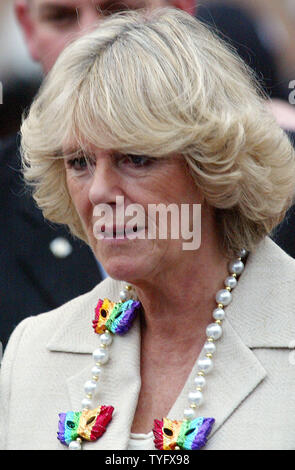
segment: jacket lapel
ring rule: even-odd
[[[103,369],[103,373],[98,383],[97,391],[93,398],[94,407],[101,405],[110,405],[114,407],[113,418],[103,436],[93,443],[84,443],[83,447],[88,450],[103,449],[126,449],[136,407],[141,384],[140,377],[140,323],[138,319],[127,336],[116,336],[110,348],[110,358],[107,365]],[[84,397],[83,390],[84,383],[91,378],[92,358],[87,355],[88,366],[67,380],[68,390],[73,411],[81,408],[81,399]]]
[[[211,433],[210,438],[217,431],[236,409],[255,389],[266,376],[266,372],[253,353],[243,342],[233,329],[229,321],[225,320],[223,324],[223,335],[217,344],[217,350],[213,358],[214,363],[214,367],[211,373],[206,376],[206,385],[204,389],[204,402],[201,407],[197,416],[211,417],[215,419],[215,423]],[[183,410],[189,406],[188,398],[188,393],[194,389],[194,379],[197,375],[198,370],[197,361],[182,391],[168,415],[169,419],[182,419],[183,415]],[[201,352],[200,357],[204,354]]]
[[[101,449],[126,449],[137,403],[141,384],[140,375],[140,319],[138,318],[127,335],[122,336],[116,335],[110,348],[110,358],[102,373],[93,401],[93,407],[101,405],[110,405],[114,407],[113,420],[108,424],[107,432],[94,443],[83,443],[83,448],[90,450]],[[91,356],[93,351],[99,347],[99,335],[95,334],[92,328],[92,321],[94,317],[94,310],[99,298],[107,297],[113,300],[119,300],[119,292],[124,284],[107,279],[100,284],[88,295],[75,299],[72,310],[63,323],[54,334],[47,346],[49,350],[70,353],[74,353],[85,356],[84,366],[80,367],[76,374],[66,379],[70,403],[70,410],[77,411],[81,409],[81,402],[84,396],[84,383],[91,378],[91,370],[94,362]]]

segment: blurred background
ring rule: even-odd
[[[42,77],[40,68],[32,62],[25,47],[20,30],[16,22],[13,11],[13,0],[0,0],[0,81],[3,89],[0,101],[0,138],[13,134],[19,129],[20,119],[22,112],[30,103],[40,84]],[[295,79],[295,0],[199,0],[198,4],[201,5],[200,12],[206,16],[206,9],[211,12],[210,7],[216,5],[220,8],[221,4],[240,8],[242,12],[246,12],[250,17],[261,42],[272,57],[276,71],[276,83],[270,85],[269,94],[287,101],[290,92],[289,83]],[[230,25],[231,18],[227,18],[227,32],[236,27],[238,36],[240,27],[235,19],[234,24]],[[257,57],[257,61],[264,61],[266,56]]]
[[[248,13],[255,26],[257,34],[274,59],[282,90],[282,94],[285,98],[289,93],[288,86],[290,81],[295,79],[295,50],[294,46],[295,40],[295,0],[200,0],[199,5],[226,5],[240,8],[242,12]]]
[[[41,70],[30,58],[23,40],[22,35],[14,16],[13,7],[13,0],[0,0],[0,81],[2,84],[2,97],[0,108],[0,138],[14,133],[19,129],[20,119],[23,110],[31,101],[38,87],[42,77]]]

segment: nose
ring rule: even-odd
[[[94,172],[91,178],[88,196],[90,201],[93,206],[100,204],[107,204],[114,207],[116,203],[116,196],[123,196],[123,190],[121,186],[121,179],[118,173],[115,168],[113,168],[108,158],[101,161],[97,160]]]

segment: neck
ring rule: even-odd
[[[205,248],[201,248],[195,253],[188,256],[187,262],[182,262],[177,266],[173,265],[173,269],[168,269],[147,281],[134,283],[137,291],[138,297],[142,304],[145,312],[142,324],[142,332],[145,337],[151,337],[155,342],[161,338],[162,345],[165,340],[170,342],[187,344],[190,340],[195,341],[198,334],[203,335],[206,327],[212,319],[212,312],[216,305],[215,296],[218,290],[224,287],[223,282],[228,273],[227,266],[228,260],[215,245],[208,245],[204,243]]]

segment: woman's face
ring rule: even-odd
[[[65,158],[66,181],[71,198],[81,221],[91,247],[96,257],[111,277],[131,282],[151,278],[160,274],[163,269],[173,270],[177,269],[177,264],[182,262],[189,252],[183,250],[182,228],[179,227],[179,237],[173,238],[169,214],[167,220],[167,237],[161,226],[163,240],[159,235],[159,220],[152,215],[151,205],[163,204],[162,210],[171,204],[176,204],[181,214],[181,205],[202,204],[202,195],[194,183],[183,158],[179,156],[167,158],[155,158],[121,154],[117,152],[90,148],[87,156],[77,153],[73,156]],[[132,209],[131,204],[137,204],[139,209],[127,215],[127,211]],[[102,205],[106,205],[107,211],[101,212]],[[192,219],[188,226],[192,229]]]

